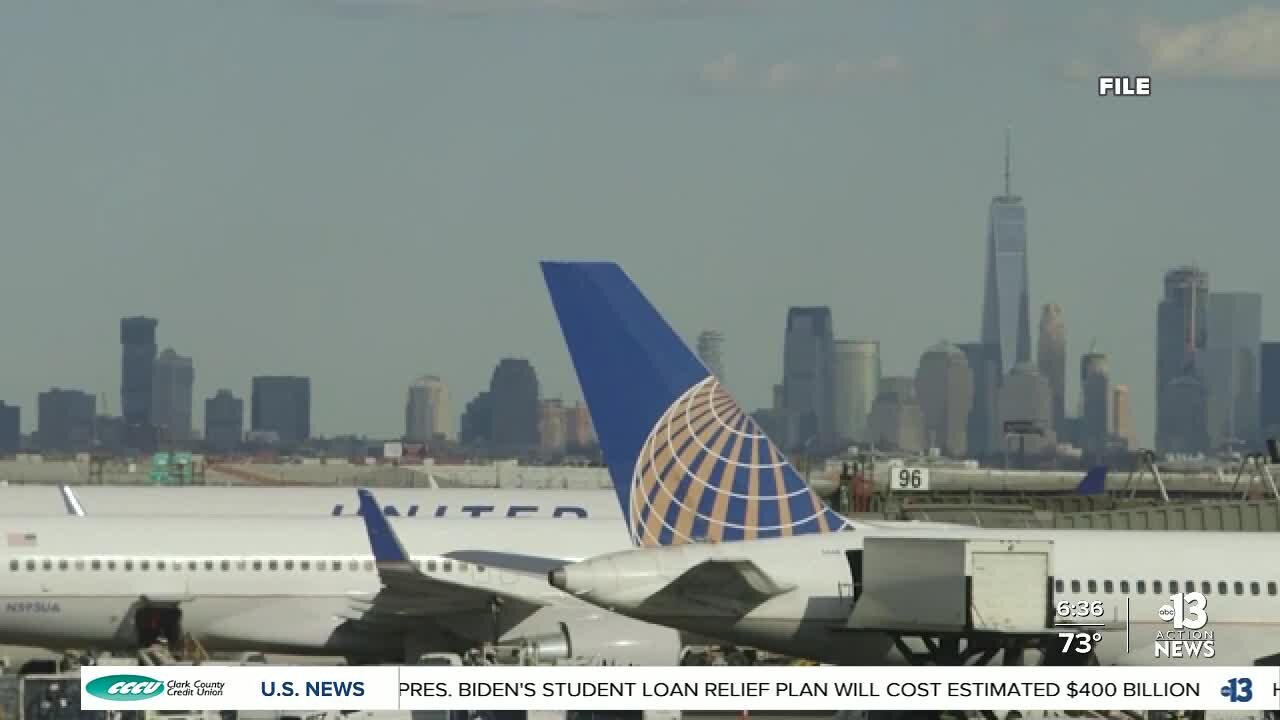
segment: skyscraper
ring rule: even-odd
[[[406,424],[405,437],[408,442],[427,443],[438,435],[447,439],[452,437],[452,415],[447,388],[439,376],[427,375],[421,377],[410,386],[406,403]]]
[[[125,443],[132,449],[146,451],[153,449],[155,440],[152,418],[152,400],[154,361],[157,353],[156,338],[157,320],[147,317],[138,316],[121,319],[120,332],[122,348],[121,414],[125,423]]]
[[[504,452],[518,452],[535,449],[539,446],[538,422],[539,418],[539,385],[534,368],[526,358],[502,358],[495,368],[491,378],[489,393],[492,404],[490,442],[494,448]]]
[[[45,452],[58,451],[65,453],[87,452],[93,445],[96,399],[94,395],[82,391],[54,388],[38,395],[37,433],[40,448]]]
[[[1197,374],[1187,373],[1175,377],[1165,385],[1159,398],[1159,406],[1163,412],[1159,448],[1164,453],[1196,455],[1205,453],[1209,447],[1209,439],[1207,423],[1207,408],[1208,392],[1204,382]]]
[[[881,373],[879,341],[873,340],[839,340],[834,343],[835,368],[834,372],[835,416],[835,436],[842,442],[868,442],[867,421],[878,390]]]
[[[868,431],[871,436],[870,440],[878,449],[917,453],[924,451],[924,416],[916,395],[914,377],[882,377],[868,421]]]
[[[981,333],[981,342],[999,346],[1000,373],[1006,373],[1016,363],[1031,361],[1031,352],[1027,222],[1027,215],[1021,197],[1013,194],[1011,187],[1011,137],[1006,131],[1005,174],[1004,193],[993,198],[990,205],[987,241],[987,257]]]
[[[467,403],[459,423],[459,442],[466,446],[473,447],[487,446],[491,443],[493,420],[493,400],[490,391],[482,391]]]
[[[567,446],[569,450],[580,450],[591,447],[596,444],[593,427],[588,407],[580,401],[565,409],[566,415]]]
[[[1204,376],[1200,355],[1207,347],[1208,274],[1193,266],[1182,266],[1168,271],[1164,278],[1164,296],[1158,306],[1156,376],[1156,444],[1160,450],[1169,450],[1175,446],[1182,448],[1176,452],[1202,452],[1208,449],[1208,418],[1187,418],[1185,412],[1207,412],[1207,404],[1194,399],[1204,389]],[[1166,392],[1166,387],[1177,378],[1191,378],[1179,384],[1179,389],[1171,393]],[[1191,449],[1187,443],[1197,442],[1201,434],[1196,428],[1206,428],[1203,446]],[[1166,398],[1175,399],[1175,405],[1167,405]]]
[[[973,377],[974,395],[967,428],[968,456],[980,459],[1000,448],[999,416],[997,398],[1001,380],[999,365],[999,346],[980,343],[963,343],[958,346],[966,356]]]
[[[1062,309],[1059,304],[1044,304],[1040,320],[1037,353],[1037,363],[1039,372],[1048,380],[1053,393],[1053,422],[1055,430],[1061,431],[1066,416],[1065,409],[1066,332]]]
[[[785,338],[783,370],[783,390],[784,410],[791,426],[785,445],[785,449],[799,449],[824,450],[832,447],[835,434],[834,340],[830,307],[791,307],[788,312]]]
[[[1259,408],[1261,430],[1264,437],[1280,437],[1280,342],[1265,342],[1261,347]]]
[[[157,434],[157,440],[162,447],[187,448],[191,437],[194,370],[191,359],[180,355],[170,347],[154,359],[151,419]]]
[[[539,446],[542,451],[550,453],[557,453],[565,451],[568,441],[568,430],[566,409],[561,398],[551,398],[538,401],[539,416],[538,420]]]
[[[1044,436],[1023,438],[1027,453],[1039,453],[1056,445],[1056,435],[1052,427],[1051,417],[1053,405],[1052,390],[1048,382],[1030,362],[1024,362],[1014,366],[1007,375],[999,391],[999,403],[1002,431],[999,440],[1002,450],[1020,449],[1022,445],[1010,446],[1003,435],[1003,422],[1029,422],[1043,430]]]
[[[16,406],[11,406],[0,400],[0,456],[16,454],[21,448],[21,441],[20,408]]]
[[[929,349],[922,355],[915,379],[916,395],[923,413],[925,445],[930,448],[939,448],[945,456],[961,457],[968,451],[967,426],[973,398],[973,378],[965,355],[951,343],[940,342]]]
[[[215,395],[205,400],[205,442],[209,451],[216,453],[229,453],[239,448],[242,442],[244,421],[243,400],[234,396],[229,389],[219,389]]]
[[[1082,436],[1082,448],[1095,457],[1105,453],[1114,429],[1113,388],[1109,373],[1109,357],[1104,353],[1090,352],[1081,357],[1081,390],[1083,398]]]
[[[1114,385],[1112,389],[1113,395],[1112,407],[1113,415],[1112,425],[1116,439],[1121,442],[1125,449],[1133,449],[1137,447],[1137,440],[1133,425],[1131,403],[1128,385]]]
[[[723,383],[725,379],[723,357],[723,345],[724,339],[723,334],[715,330],[708,330],[700,333],[697,339],[697,355],[712,374]]]
[[[251,428],[256,433],[275,433],[281,448],[292,448],[310,438],[311,383],[308,377],[278,376],[260,376],[252,378],[251,413]]]
[[[1204,376],[1208,392],[1208,424],[1210,446],[1216,448],[1227,444],[1255,446],[1260,442],[1257,398],[1259,390],[1258,370],[1262,322],[1262,297],[1256,293],[1213,293],[1208,293],[1206,346],[1203,355]]]

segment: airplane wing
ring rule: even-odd
[[[419,565],[413,561],[398,539],[373,495],[368,490],[360,489],[361,517],[363,517],[383,589],[372,598],[365,612],[371,619],[386,619],[390,616],[412,617],[437,616],[491,610],[496,602],[502,606],[504,613],[530,614],[542,605],[526,597],[495,588],[483,588],[425,574]]]
[[[778,583],[749,559],[709,559],[695,565],[649,598],[642,604],[667,612],[674,611],[700,613],[705,612],[743,616],[764,602],[795,589],[796,585]]]
[[[446,553],[444,557],[491,567],[499,568],[541,580],[545,579],[548,572],[566,564],[564,559],[542,557],[515,553],[462,550]]]

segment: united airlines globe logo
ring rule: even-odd
[[[808,487],[751,418],[721,386],[715,377],[707,377],[680,396],[657,421],[641,450],[634,469],[628,510],[633,541],[640,546],[676,545],[697,542],[775,537],[832,530],[842,523]]]

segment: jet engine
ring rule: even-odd
[[[541,662],[572,658],[600,660],[612,665],[627,666],[678,666],[683,648],[679,632],[625,617],[586,609],[546,608],[535,613],[503,636],[502,643],[523,642],[532,643]]]

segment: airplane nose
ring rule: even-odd
[[[548,574],[548,582],[554,587],[565,592],[566,588],[566,575],[564,567],[560,567],[552,570]]]

